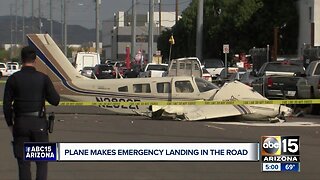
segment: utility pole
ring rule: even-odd
[[[154,12],[154,0],[149,0],[149,34],[148,32],[149,36],[148,51],[148,62],[150,63],[152,62],[153,52],[153,28]]]
[[[18,16],[17,18],[18,10],[18,2],[17,1],[19,0],[16,0],[15,3],[15,48],[17,46],[17,42],[18,30]]]
[[[67,5],[67,0],[64,0],[64,53],[67,58],[67,23],[66,19]]]
[[[161,33],[161,0],[158,0],[159,8],[159,34],[158,35],[162,34]]]
[[[101,0],[96,0],[96,51],[99,55],[100,53],[99,46],[100,42],[99,38],[100,22],[100,8]]]
[[[176,24],[178,21],[179,5],[179,1],[177,0],[176,1],[176,10],[175,19],[176,23],[175,21]]]
[[[32,32],[33,34],[34,32],[34,0],[32,0],[31,3],[31,14],[32,18],[31,16],[32,19],[31,22],[32,20],[31,24],[32,28],[31,26]]]
[[[12,12],[13,4],[10,4],[10,60],[12,59],[13,53],[13,19],[12,14],[13,14]]]
[[[196,43],[196,55],[199,60],[202,61],[202,42],[203,26],[203,0],[198,0],[198,7],[197,22],[197,26]]]
[[[274,46],[274,58],[273,56],[274,59],[272,60],[276,61],[277,60],[278,50],[278,37],[279,27],[274,27],[274,40],[273,44],[274,42],[273,48]]]
[[[136,0],[132,0],[132,14],[131,29],[132,36],[131,43],[131,59],[135,58],[136,48],[135,49],[136,45]]]
[[[64,7],[63,6],[63,1],[65,0],[61,0],[61,50],[63,48],[64,40],[64,23],[63,14],[64,10],[63,12]]]
[[[41,35],[42,31],[42,27],[41,16],[41,0],[39,0],[39,6],[38,10],[39,14],[39,32]]]
[[[22,44],[25,45],[25,14],[24,10],[25,8],[25,4],[24,0],[22,0]]]
[[[52,10],[52,0],[50,0],[50,35],[53,39],[53,23]]]

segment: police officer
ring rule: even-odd
[[[6,122],[13,135],[13,142],[14,156],[17,158],[19,170],[19,179],[24,179],[28,180],[31,179],[30,161],[24,161],[23,154],[23,146],[24,142],[48,142],[49,139],[47,130],[48,128],[48,124],[45,115],[44,107],[45,105],[45,100],[51,104],[56,106],[59,104],[60,98],[48,76],[40,72],[36,71],[34,65],[36,57],[36,53],[35,49],[29,46],[25,46],[21,51],[22,66],[21,71],[15,73],[9,77],[6,83],[3,101],[3,109]],[[36,162],[37,167],[36,180],[43,180],[47,179],[47,162],[41,161]]]

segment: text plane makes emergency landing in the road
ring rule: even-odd
[[[115,79],[110,79],[100,80],[90,79],[80,75],[68,60],[56,44],[48,34],[31,34],[27,36],[29,45],[35,47],[37,52],[36,68],[50,77],[53,82],[55,87],[62,97],[75,101],[108,102],[128,102],[143,101],[186,100],[228,100],[232,99],[245,100],[266,100],[266,98],[255,92],[250,88],[238,82],[229,84],[220,88],[209,82],[197,77],[183,77],[185,76],[173,77],[145,78]],[[208,119],[233,116],[242,116],[249,119],[264,120],[277,117],[279,114],[286,115],[290,113],[290,109],[284,106],[274,105],[264,105],[231,105],[225,106],[217,105],[203,106],[199,107],[195,106],[178,106],[152,107],[154,108],[168,110],[169,113],[184,113],[187,120],[195,120]],[[99,106],[119,113],[129,113],[144,112],[148,111],[148,106],[118,106]],[[202,115],[198,116],[200,108]],[[189,111],[194,113],[185,113]]]

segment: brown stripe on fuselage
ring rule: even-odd
[[[70,95],[77,95],[77,93],[67,88],[63,85],[61,80],[57,77],[57,75],[53,73],[49,67],[37,56],[35,63],[35,68],[36,66],[37,71],[41,72],[49,76],[54,85],[54,86],[59,93],[59,94]],[[62,68],[57,62],[57,61],[51,53],[45,46],[41,41],[37,35],[28,35],[30,39],[36,46],[48,59],[58,70],[65,78],[67,81],[68,79],[69,84],[73,85],[70,80],[72,80],[70,78]]]

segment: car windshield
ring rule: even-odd
[[[203,73],[210,73],[204,68],[202,68]]]
[[[113,70],[113,67],[111,66],[99,66],[99,68],[102,72],[103,71]]]
[[[215,89],[219,89],[219,87],[210,82],[198,77],[196,77],[195,80],[197,86],[200,92],[204,92],[209,91]]]
[[[220,68],[224,67],[223,62],[221,60],[217,59],[209,59],[211,60],[206,60],[204,64],[205,66],[205,68]]]
[[[0,68],[5,68],[5,65],[4,64],[0,64]]]
[[[84,67],[83,70],[93,70],[93,67]]]
[[[166,71],[167,71],[167,66],[166,65],[162,65],[158,64],[156,65],[148,65],[147,71],[151,70]]]
[[[303,73],[304,71],[303,66],[295,64],[283,63],[270,63],[269,65],[268,63],[265,69],[265,71],[282,72],[299,72]]]

